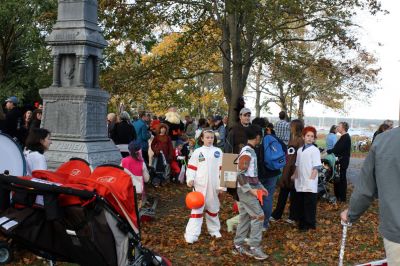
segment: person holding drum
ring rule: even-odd
[[[26,147],[24,151],[24,155],[26,160],[26,171],[28,176],[32,175],[32,171],[37,170],[47,170],[47,163],[44,154],[44,152],[48,150],[51,143],[51,136],[50,132],[46,129],[42,128],[33,128],[29,133],[25,143]]]

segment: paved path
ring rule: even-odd
[[[364,161],[364,158],[351,158],[350,160],[350,164],[347,171],[347,176],[348,182],[354,184],[358,178],[360,174],[360,171]]]

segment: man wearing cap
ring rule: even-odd
[[[231,128],[226,139],[225,147],[224,151],[227,153],[234,153],[239,154],[240,151],[242,147],[244,147],[247,143],[247,137],[244,129],[250,125],[251,111],[249,108],[242,108],[239,113],[239,121],[236,125]]]
[[[216,146],[222,149],[224,148],[225,144],[225,136],[226,134],[225,127],[222,121],[223,120],[222,116],[218,115],[217,115],[213,117],[213,127],[212,127],[215,133],[216,139],[217,137],[217,142]]]
[[[6,102],[5,108],[6,110],[6,117],[5,121],[4,132],[14,138],[14,137],[18,137],[18,132],[22,119],[22,115],[21,111],[17,108],[18,100],[16,96],[12,96],[8,98],[7,98],[5,102]]]

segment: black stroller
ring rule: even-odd
[[[324,199],[331,203],[336,203],[336,197],[330,194],[329,191],[330,191],[329,186],[338,180],[340,171],[340,166],[337,162],[336,156],[332,154],[327,155],[321,159],[322,166],[318,173],[318,197]]]
[[[7,240],[0,243],[0,263],[4,264],[10,262],[12,258],[12,249],[16,247],[25,248],[42,257],[52,262],[62,261],[86,265],[106,266],[113,265],[172,265],[169,261],[141,245],[140,232],[140,221],[137,208],[136,194],[130,177],[121,167],[112,165],[105,165],[97,167],[92,173],[82,169],[82,164],[77,160],[73,160],[70,166],[59,169],[55,172],[47,171],[34,171],[32,177],[14,176],[0,174],[0,195],[2,199],[0,214],[0,230]]]

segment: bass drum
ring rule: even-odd
[[[9,175],[18,176],[22,176],[26,175],[26,162],[23,153],[22,149],[19,144],[15,141],[9,136],[3,133],[0,133],[0,175],[5,173]]]

